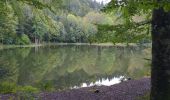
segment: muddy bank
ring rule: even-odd
[[[150,79],[148,78],[142,78],[144,79],[136,80],[131,80],[114,85],[110,86],[96,86],[84,88],[69,90],[60,92],[46,93],[40,93],[39,96],[36,97],[37,100],[137,100],[135,99],[139,97],[137,96],[142,96],[149,91],[150,91]],[[9,100],[6,98],[9,98],[9,95],[3,96],[1,94],[1,96],[0,100]]]

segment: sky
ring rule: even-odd
[[[104,5],[105,4],[111,1],[112,0],[96,0],[98,2],[102,2],[103,1]]]

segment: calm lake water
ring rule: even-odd
[[[120,82],[120,78],[126,77],[130,77],[134,79],[145,77],[150,75],[150,61],[145,59],[150,58],[151,52],[150,54],[150,49],[141,47],[125,47],[103,46],[76,45],[52,45],[50,46],[35,47],[31,47],[13,48],[0,50],[0,82],[8,81],[9,82],[13,82],[19,85],[31,85],[37,87],[41,84],[48,84],[48,86],[51,86],[57,90],[69,89],[72,88],[85,87],[95,85],[111,85]]]

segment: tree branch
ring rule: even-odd
[[[135,28],[146,25],[146,24],[150,24],[151,22],[151,20],[147,20],[145,21],[137,22],[133,22],[126,25],[125,24],[111,25],[98,25],[100,24],[97,25],[99,30],[112,31],[123,28],[131,29]]]

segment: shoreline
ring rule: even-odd
[[[107,47],[112,46],[116,46],[114,47],[118,46],[123,47],[132,46],[133,47],[138,46],[151,47],[151,43],[147,43],[145,44],[139,45],[135,43],[129,43],[127,46],[127,43],[115,43],[117,44],[109,43],[91,43],[93,44],[87,43],[44,43],[40,44],[36,44],[24,45],[6,45],[0,44],[0,49],[4,49],[8,48],[6,49],[10,48],[25,47],[38,47],[52,45],[60,46],[61,45],[71,45],[75,46],[73,45],[77,46],[81,45],[84,46],[82,45],[87,46],[85,45],[90,46],[109,46]]]
[[[58,92],[43,92],[37,95],[35,100],[138,100],[138,98],[142,97],[148,93],[149,93],[150,89],[150,78],[141,78],[143,79],[135,80],[131,80],[127,81],[117,84],[110,86],[97,86],[87,87],[76,89],[69,90]],[[6,94],[8,95],[0,95],[0,100],[7,100],[12,97],[9,96],[13,96],[14,99],[14,95]],[[141,100],[140,98],[139,100]]]

